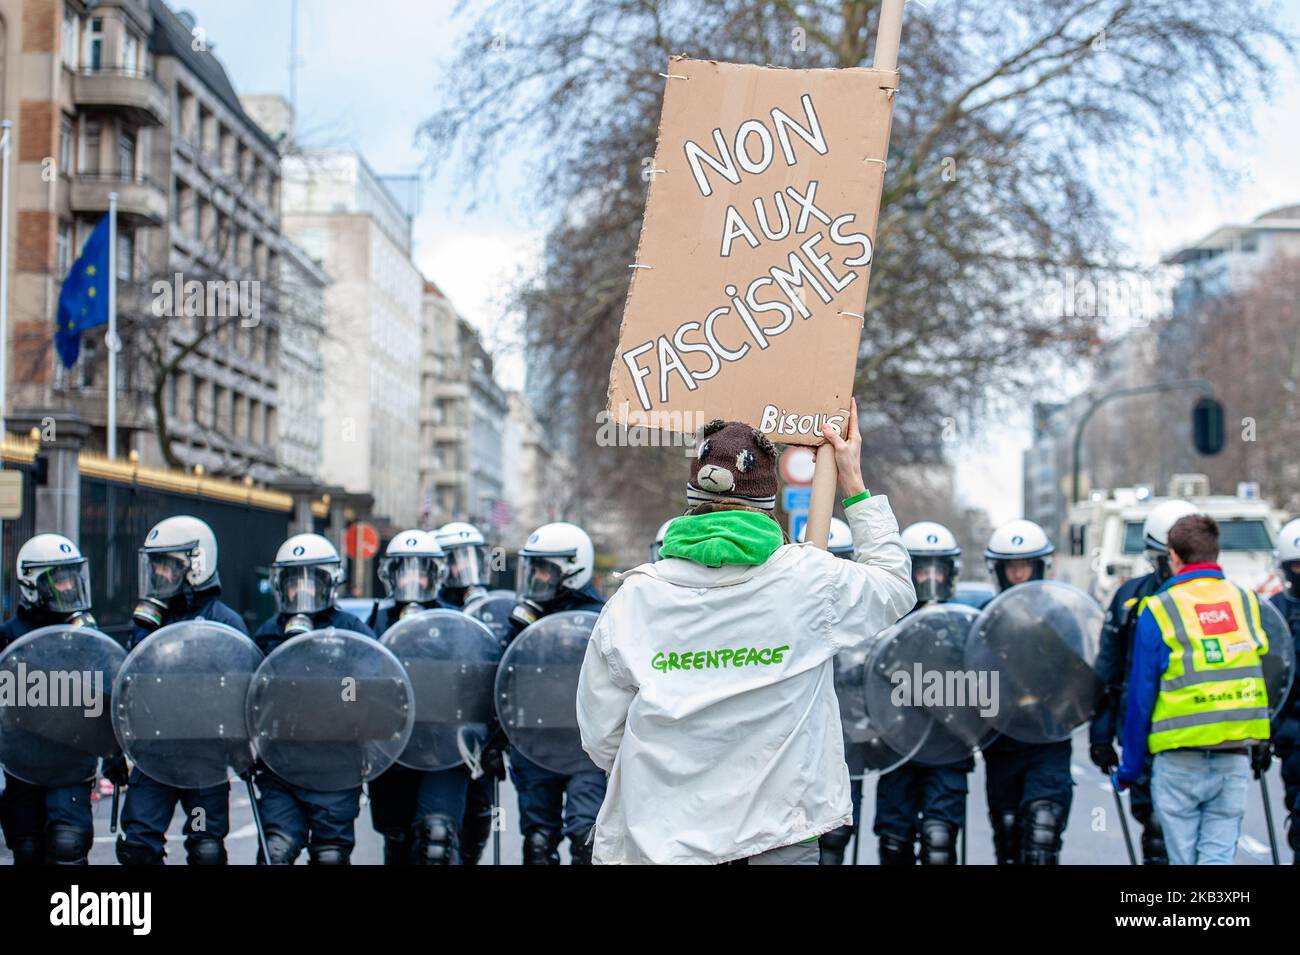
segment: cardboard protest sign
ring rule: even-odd
[[[609,413],[622,424],[688,431],[711,418],[746,421],[779,443],[822,444],[821,422],[842,425],[847,418],[865,304],[898,73],[891,70],[855,69],[792,70],[673,58],[670,62],[652,178],[638,252],[610,378]]]

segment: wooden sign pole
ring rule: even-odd
[[[834,451],[828,441],[817,448],[815,470],[812,484],[805,540],[824,550],[827,546],[837,478]],[[904,0],[883,0],[879,20],[872,66],[877,69],[896,70],[900,43]]]

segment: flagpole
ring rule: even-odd
[[[0,222],[0,441],[7,436],[7,352],[8,324],[9,223],[11,218],[10,201],[10,168],[12,121],[3,119],[0,123],[0,194],[0,204],[3,208],[3,218]]]
[[[118,192],[109,192],[109,203],[108,304],[108,330],[106,340],[108,355],[107,438],[106,442],[107,456],[111,460],[117,457],[117,377],[116,292],[117,214]]]

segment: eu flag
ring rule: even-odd
[[[106,214],[92,232],[75,264],[63,282],[58,301],[55,344],[64,368],[71,368],[78,357],[82,330],[108,323],[109,237],[109,218]]]

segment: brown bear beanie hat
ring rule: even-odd
[[[744,423],[713,420],[704,427],[696,458],[692,463],[687,490],[689,508],[712,502],[732,502],[769,513],[774,511],[777,488],[776,466],[777,452],[771,441],[760,432]]]

